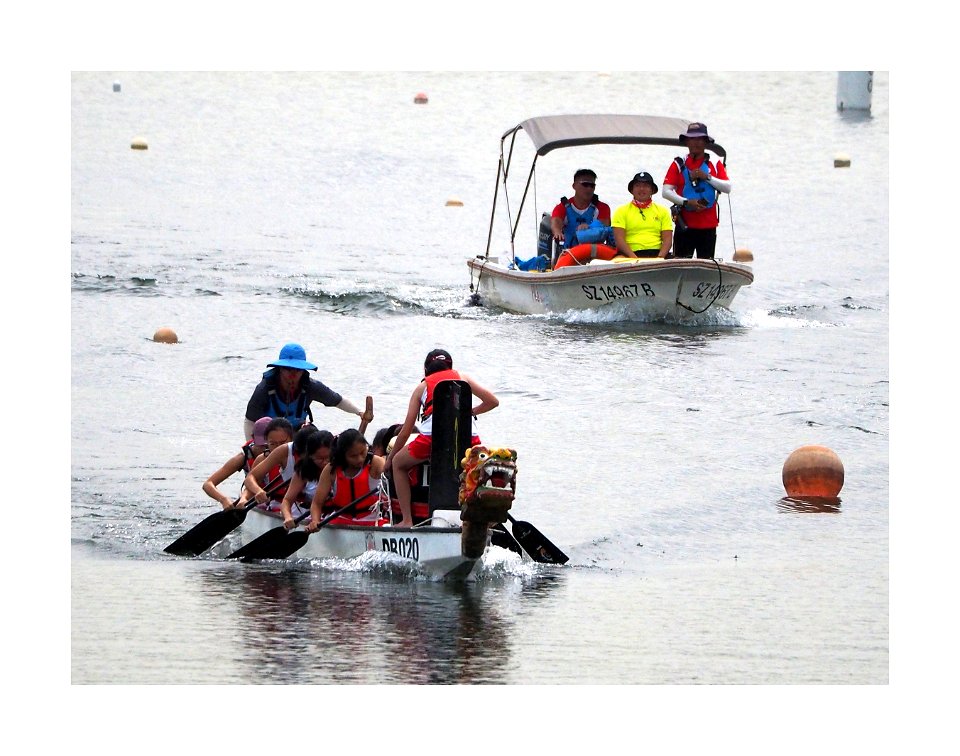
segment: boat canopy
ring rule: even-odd
[[[625,144],[682,145],[679,137],[692,121],[680,118],[656,116],[621,114],[566,114],[534,117],[523,121],[503,134],[502,141],[523,129],[533,142],[538,156],[543,156],[558,148],[596,144]],[[726,152],[720,144],[712,143],[706,148],[722,158],[726,158]]]

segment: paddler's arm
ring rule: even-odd
[[[300,475],[295,472],[281,503],[281,511],[283,518],[283,526],[287,529],[295,528],[296,524],[292,515],[292,503],[298,498],[304,487],[304,482]]]
[[[282,469],[286,463],[288,448],[287,444],[282,444],[276,448],[265,457],[255,464],[244,480],[244,485],[259,504],[265,504],[269,501],[269,497],[259,483],[274,466],[278,466]]]

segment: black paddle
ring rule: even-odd
[[[508,512],[507,516],[512,524],[512,534],[517,541],[530,556],[533,560],[541,563],[562,564],[566,563],[569,559],[560,549],[551,542],[537,529],[528,522],[515,520]]]
[[[198,556],[225,537],[232,531],[243,523],[249,510],[257,504],[256,499],[252,499],[243,509],[223,509],[210,515],[165,548],[164,552],[179,556]],[[268,494],[280,488],[284,482],[282,477],[278,477],[264,489]],[[239,497],[234,503],[234,508],[239,502]]]
[[[491,527],[491,544],[495,546],[510,550],[522,556],[523,550],[515,538],[506,529],[502,523],[497,523]]]
[[[229,555],[227,559],[284,559],[291,555],[304,546],[310,534],[304,530],[297,530],[289,531],[285,526],[279,526],[268,531]],[[377,493],[377,489],[372,489],[343,507],[323,517],[318,523],[318,530],[334,519],[342,515],[354,507],[363,500]],[[295,519],[297,524],[310,515],[306,512]]]

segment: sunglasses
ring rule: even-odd
[[[595,188],[596,184],[594,182],[590,182],[580,181],[581,182],[577,182],[582,186],[590,188]]]

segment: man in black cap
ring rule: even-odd
[[[633,201],[620,207],[614,212],[612,223],[614,238],[618,254],[628,257],[667,257],[670,250],[673,235],[670,211],[652,201],[652,197],[659,190],[650,173],[642,171],[636,174],[628,184],[628,190],[633,196]]]
[[[732,190],[724,164],[719,160],[711,161],[706,154],[706,146],[715,142],[708,134],[706,124],[696,122],[689,124],[686,133],[679,135],[679,139],[689,150],[685,159],[676,156],[665,176],[662,196],[679,207],[679,219],[674,237],[674,253],[676,257],[692,258],[695,250],[698,258],[715,258],[716,230],[719,223],[718,192],[728,193]]]

